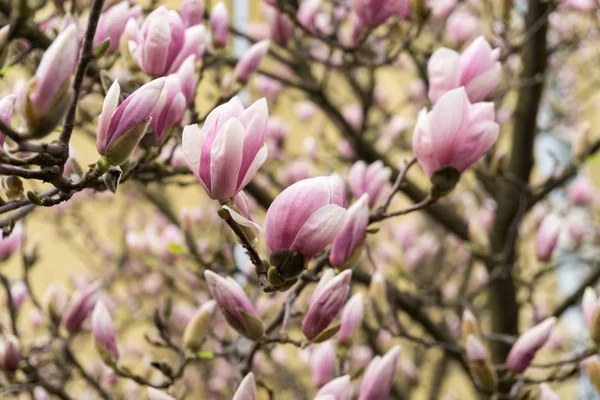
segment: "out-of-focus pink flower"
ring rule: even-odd
[[[343,344],[348,344],[351,342],[353,333],[361,327],[364,317],[364,299],[362,293],[357,293],[351,297],[346,304],[342,312],[340,322],[340,330],[338,334],[338,341]]]
[[[563,222],[556,214],[550,214],[542,220],[536,235],[536,254],[539,261],[550,261],[556,245],[557,245]]]
[[[13,335],[6,335],[0,342],[0,369],[5,370],[3,371],[13,372],[17,370],[21,359],[21,347],[19,341],[17,337]]]
[[[254,375],[251,371],[245,377],[240,384],[234,395],[232,400],[257,400],[257,390]]]
[[[353,128],[358,129],[360,128],[363,122],[363,113],[361,108],[358,104],[355,103],[344,106],[341,111],[344,118]]]
[[[447,18],[457,4],[457,0],[427,0],[427,5],[431,12],[431,17],[434,19],[439,20]]]
[[[429,97],[432,103],[437,103],[443,95],[451,90],[463,86],[470,101],[474,103],[484,100],[493,90],[499,82],[502,67],[498,61],[500,54],[500,49],[492,49],[484,37],[480,36],[476,39],[460,54],[453,50],[446,48],[439,48],[428,61]]]
[[[352,10],[356,13],[363,24],[370,27],[376,27],[382,24],[389,18],[394,15],[405,17],[410,13],[410,1],[404,0],[352,0],[350,4]]]
[[[363,194],[353,205],[348,208],[348,221],[342,231],[337,235],[332,244],[329,260],[332,266],[344,269],[352,267],[354,263],[360,255],[364,241],[366,237],[366,232],[369,221],[369,194]]]
[[[365,162],[361,160],[356,162],[351,168],[348,175],[348,182],[353,195],[357,198],[359,198],[364,194],[368,194],[368,198],[369,206],[372,207],[377,203],[378,197],[390,178],[391,172],[390,168],[384,166],[383,162],[379,160],[367,166]]]
[[[235,68],[234,75],[240,84],[246,84],[249,80],[253,73],[257,70],[268,51],[271,42],[266,39],[251,46],[241,57]]]
[[[543,347],[549,338],[556,321],[556,317],[550,317],[540,323],[527,331],[520,336],[512,347],[506,360],[506,367],[513,372],[519,374],[529,367],[535,355],[540,348]]]
[[[17,98],[15,95],[7,95],[0,100],[0,121],[6,125],[10,127],[13,112],[15,103]],[[5,142],[5,134],[0,129],[0,147],[3,147]]]
[[[317,393],[316,398],[325,398],[325,396],[330,396],[334,400],[350,400],[352,395],[351,380],[350,375],[346,375],[333,379],[323,386],[321,388]]]
[[[326,329],[336,316],[342,307],[349,290],[349,285],[352,274],[351,270],[346,270],[317,288],[312,298],[307,312],[302,322],[302,331],[309,340],[315,339],[322,332]]]
[[[71,77],[76,67],[79,50],[79,43],[77,39],[77,29],[75,24],[70,24],[66,29],[62,31],[45,52],[33,78],[29,81],[24,103],[23,111],[30,132],[41,136],[51,131],[61,120],[71,102],[73,95],[71,87]]]
[[[214,109],[208,116],[205,123],[201,129],[195,124],[186,126],[183,133],[183,149],[186,162],[188,166],[212,199],[227,200],[233,197],[253,179],[257,171],[267,158],[267,148],[265,144],[268,115],[268,106],[264,98],[245,109],[237,96],[228,102]]]
[[[98,120],[97,147],[99,154],[105,156],[111,165],[120,165],[126,161],[143,136],[151,119],[151,113],[156,106],[164,103],[167,94],[163,90],[167,78],[159,78],[142,86],[129,96],[117,107],[120,94],[120,87],[118,81],[114,82],[108,91]]]
[[[18,312],[25,301],[29,296],[29,291],[27,286],[24,281],[18,280],[11,284],[10,288],[12,300],[13,308]]]
[[[249,299],[241,287],[230,277],[226,279],[207,269],[204,274],[211,294],[231,327],[243,335],[252,340],[259,340],[263,335],[263,325],[257,312]]]
[[[210,15],[210,25],[212,30],[213,44],[217,47],[225,47],[227,44],[229,24],[229,13],[224,3],[220,0],[213,8]]]
[[[113,363],[119,359],[119,351],[117,345],[115,328],[110,313],[104,304],[101,300],[96,303],[92,316],[92,332],[96,348],[102,359],[109,364]]]
[[[48,317],[52,323],[57,324],[59,323],[62,315],[63,310],[67,301],[67,294],[62,286],[56,285],[51,283],[46,290],[42,298],[42,308],[44,312]]]
[[[12,255],[21,250],[23,244],[24,236],[24,232],[23,225],[19,223],[14,227],[12,231],[8,236],[0,238],[0,261],[8,259]]]
[[[78,331],[89,314],[94,308],[97,298],[97,292],[100,286],[101,282],[97,281],[80,290],[74,292],[65,308],[62,316],[61,323],[71,335]]]
[[[412,146],[415,156],[422,167],[430,178],[438,171],[447,167],[451,167],[461,173],[481,158],[495,142],[499,133],[499,126],[494,120],[494,103],[481,103],[471,104],[463,87],[449,91],[443,95],[430,112],[424,110],[420,112],[413,136]]]
[[[312,29],[314,24],[315,17],[317,14],[321,6],[322,0],[304,0],[300,5],[297,15],[298,20],[302,25],[308,29]]]
[[[203,20],[205,7],[204,0],[184,0],[182,6],[181,13],[181,17],[184,24],[188,28],[195,25],[201,24]]]
[[[197,78],[195,72],[195,66],[196,58],[193,54],[184,60],[176,74],[178,75],[182,91],[185,97],[186,101],[186,107],[189,106],[194,98],[196,89],[197,82]]]
[[[366,370],[360,387],[359,400],[378,400],[387,399],[391,390],[394,380],[397,368],[400,351],[400,346],[396,345],[382,357],[378,356],[373,359],[369,364]]]
[[[480,20],[471,13],[463,9],[459,9],[451,14],[446,24],[446,28],[449,38],[456,42],[463,42],[472,38],[477,32],[479,28]]]
[[[573,205],[578,205],[585,206],[590,204],[594,202],[598,197],[598,192],[595,186],[584,176],[578,176],[568,187],[567,192],[569,200]]]
[[[186,98],[183,92],[180,77],[177,73],[167,76],[163,90],[166,94],[165,101],[158,102],[150,114],[151,120],[150,124],[153,132],[157,135],[158,140],[158,144],[162,144],[166,138],[168,129],[180,122],[186,109]]]
[[[496,385],[496,374],[494,369],[489,360],[489,354],[487,349],[477,336],[470,334],[466,339],[466,358],[471,372],[480,386],[488,391],[493,391]]]
[[[283,250],[289,253],[299,253],[308,261],[332,242],[346,224],[348,217],[347,212],[343,207],[345,201],[343,183],[338,175],[327,177],[321,177],[306,179],[298,182],[287,188],[278,195],[269,208],[266,215],[266,242],[271,254]]]
[[[313,384],[317,387],[321,387],[331,381],[335,377],[337,369],[336,365],[337,361],[336,357],[335,348],[331,340],[321,344],[313,351],[311,363],[312,377]]]
[[[270,32],[269,36],[272,41],[281,47],[285,47],[293,34],[294,25],[287,15],[281,12],[276,8],[271,8],[270,22],[269,26],[270,28]]]
[[[97,49],[105,40],[110,39],[110,44],[107,50],[107,53],[112,53],[119,48],[121,36],[124,32],[127,22],[131,19],[137,20],[142,14],[142,8],[138,5],[131,7],[127,1],[123,1],[108,9],[108,10],[101,14],[93,41],[93,48]]]

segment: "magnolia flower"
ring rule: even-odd
[[[237,96],[228,102],[214,109],[208,116],[205,123],[201,129],[196,125],[189,125],[185,127],[183,134],[183,150],[186,163],[211,198],[219,200],[227,200],[233,197],[250,182],[267,157],[267,148],[265,144],[268,113],[266,99],[260,99],[246,110]]]
[[[548,340],[556,321],[554,316],[543,321],[527,331],[520,336],[512,347],[506,360],[506,367],[513,372],[518,374],[523,372],[531,363],[536,353]]]
[[[360,386],[359,400],[378,400],[387,399],[393,385],[397,367],[400,351],[400,346],[396,345],[382,357],[378,356],[373,359],[369,364],[364,374],[362,382]]]

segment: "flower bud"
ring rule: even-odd
[[[19,341],[17,337],[13,335],[6,335],[0,344],[0,368],[8,372],[13,372],[17,370],[19,362],[21,358],[21,347]]]
[[[550,317],[540,323],[527,331],[520,336],[512,347],[506,360],[506,367],[513,372],[519,374],[529,367],[538,350],[546,343],[549,338],[556,321],[556,317]]]
[[[408,16],[410,12],[410,0],[352,0],[350,3],[351,8],[356,14],[363,25],[371,27],[376,27],[386,22],[386,20],[394,15],[403,16]]]
[[[600,301],[594,289],[588,286],[584,292],[582,303],[582,308],[585,324],[588,329],[590,337],[596,344],[600,343]]]
[[[387,287],[385,278],[380,272],[376,271],[372,276],[370,284],[368,293],[370,298],[379,314],[383,316],[388,314],[389,306],[387,296]]]
[[[351,297],[346,304],[341,314],[340,327],[338,338],[339,343],[344,344],[350,344],[354,332],[360,329],[364,318],[364,302],[362,293],[357,293]]]
[[[61,322],[70,334],[73,334],[80,330],[83,323],[94,307],[97,299],[97,292],[100,286],[101,282],[97,281],[82,289],[74,292],[65,308],[62,317]]]
[[[4,237],[5,236],[0,237],[0,261],[7,260],[11,256],[16,253],[20,251],[23,245],[24,237],[24,230],[22,224],[17,223],[8,236]]]
[[[51,283],[46,290],[42,298],[42,308],[44,312],[48,317],[53,324],[58,324],[62,316],[63,310],[67,301],[67,297],[63,287],[58,285]]]
[[[0,121],[6,125],[10,127],[15,103],[17,98],[15,95],[7,95],[0,100]],[[5,135],[0,129],[0,148],[4,146],[5,140]]]
[[[302,331],[309,340],[318,339],[318,336],[326,329],[336,316],[342,307],[345,301],[350,288],[349,284],[351,279],[352,273],[350,270],[346,270],[317,288],[312,298],[307,312],[302,322]]]
[[[220,0],[213,8],[210,15],[210,26],[212,30],[213,38],[213,43],[215,47],[220,48],[225,47],[227,44],[228,33],[229,27],[229,13],[224,3]]]
[[[235,68],[234,74],[238,82],[243,85],[247,83],[253,73],[257,70],[268,51],[270,44],[270,40],[263,40],[253,45],[242,55]]]
[[[551,260],[555,248],[558,242],[559,236],[563,223],[559,217],[555,214],[550,214],[542,220],[536,235],[536,254],[539,261],[547,262]]]
[[[337,362],[336,357],[335,348],[331,340],[321,344],[313,351],[311,363],[312,377],[313,384],[317,387],[321,387],[335,378],[337,370],[336,364]]]
[[[322,0],[304,0],[300,5],[299,10],[298,8],[297,18],[300,23],[301,24],[308,29],[312,29],[314,24],[315,17],[317,14],[321,6]]]
[[[400,351],[400,346],[396,345],[382,357],[378,356],[373,359],[369,364],[364,374],[362,382],[360,386],[359,400],[374,400],[387,399],[391,391],[392,386],[394,382],[397,368]]]
[[[151,119],[151,113],[158,104],[165,104],[167,93],[163,89],[165,85],[166,78],[159,78],[144,85],[131,94],[117,107],[120,94],[120,86],[116,80],[111,86],[107,94],[98,120],[97,147],[99,154],[104,156],[110,165],[118,166],[126,161],[145,133]]]
[[[294,26],[292,22],[288,16],[284,13],[273,7],[271,10],[272,11],[270,21],[270,39],[280,47],[286,47],[289,40],[292,38],[294,30]]]
[[[600,358],[597,354],[587,358],[584,362],[585,367],[585,371],[591,384],[595,387],[596,392],[600,393]]]
[[[11,284],[11,288],[10,288],[12,300],[12,305],[16,312],[18,312],[26,299],[29,295],[29,291],[27,285],[22,280],[18,280]]]
[[[240,384],[234,395],[232,400],[257,400],[257,390],[254,375],[251,371],[245,377]]]
[[[210,327],[210,325],[216,304],[214,300],[211,300],[204,303],[196,312],[185,328],[183,336],[183,345],[188,349],[195,352],[200,350],[200,348]]]
[[[101,14],[97,27],[93,42],[93,48],[97,50],[107,39],[111,41],[107,51],[108,55],[114,53],[119,47],[121,37],[124,33],[127,22],[131,19],[136,20],[141,17],[142,11],[141,7],[138,5],[131,7],[127,1],[122,1]]]
[[[480,333],[478,321],[474,314],[469,310],[465,309],[462,315],[461,331],[461,335],[465,342],[469,335],[474,335],[472,336],[479,337]]]
[[[157,136],[157,141],[158,145],[162,145],[167,137],[167,130],[180,122],[184,114],[186,107],[186,97],[182,91],[182,87],[179,75],[175,74],[171,74],[166,79],[163,90],[166,94],[166,98],[164,102],[158,102],[150,114],[151,120],[150,125],[153,131]]]
[[[391,175],[391,169],[384,166],[383,161],[377,161],[367,166],[367,164],[363,161],[357,161],[351,168],[348,175],[348,181],[352,194],[358,199],[364,194],[368,194],[368,199],[369,207],[373,207],[377,202],[379,195],[389,180]]]
[[[333,400],[350,400],[352,392],[350,375],[345,375],[340,377],[333,379],[323,386],[321,388],[317,393],[316,398],[319,398],[327,396],[331,396]]]
[[[466,340],[466,358],[471,372],[479,385],[484,389],[491,392],[496,388],[496,373],[489,359],[489,353],[481,341],[475,335],[469,335]]]
[[[365,240],[369,221],[369,194],[363,194],[356,203],[348,208],[348,221],[341,232],[337,235],[332,244],[329,260],[332,266],[342,269],[352,268],[360,256],[362,251],[362,247]]]
[[[257,171],[267,158],[267,148],[265,144],[268,113],[268,107],[265,99],[259,100],[246,109],[237,96],[227,103],[216,108],[210,113],[201,129],[196,124],[186,126],[183,132],[183,150],[186,163],[211,198],[217,200],[226,201],[233,197],[253,179]]]
[[[252,340],[258,340],[263,336],[264,328],[259,316],[250,300],[239,285],[230,276],[226,279],[207,269],[204,274],[211,294],[230,326],[242,335]]]
[[[186,28],[196,25],[201,24],[203,20],[204,16],[204,11],[205,7],[204,0],[184,0],[181,11],[181,17]]]
[[[110,365],[114,364],[119,358],[119,352],[116,340],[116,333],[110,313],[102,301],[98,301],[95,306],[92,316],[92,332],[95,346],[100,356],[104,362]]]
[[[277,196],[267,211],[266,218],[265,239],[271,255],[271,265],[275,266],[284,279],[290,279],[299,275],[303,270],[308,261],[330,244],[341,231],[347,222],[347,211],[342,207],[344,203],[344,192],[343,183],[338,175],[327,177],[320,177],[302,180],[288,187]]]
[[[71,77],[76,67],[79,49],[79,44],[76,25],[73,23],[61,32],[45,52],[34,77],[29,81],[26,95],[24,99],[24,114],[30,134],[36,137],[42,137],[51,132],[62,119],[71,103],[73,96],[71,85]]]

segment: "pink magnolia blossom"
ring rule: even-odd
[[[410,11],[410,1],[404,0],[353,0],[349,3],[352,9],[364,25],[372,27],[376,27],[384,23],[389,18],[394,15],[405,17],[409,15]]]
[[[119,165],[124,163],[142,138],[151,120],[151,113],[157,104],[163,104],[166,99],[166,93],[163,89],[165,85],[166,78],[159,78],[142,86],[125,99],[121,104],[117,106],[120,95],[120,87],[117,80],[113,83],[107,93],[98,122],[97,139],[96,143],[99,154],[105,156],[112,165]]]
[[[10,234],[5,237],[0,235],[0,261],[8,259],[8,258],[22,249],[24,238],[24,230],[23,225],[19,223],[15,226]]]
[[[332,266],[337,267],[351,268],[354,260],[359,256],[361,249],[366,237],[366,232],[369,221],[369,194],[363,194],[353,205],[348,208],[348,221],[342,231],[337,235],[332,244],[329,260]]]
[[[400,346],[396,345],[382,357],[378,356],[373,359],[369,364],[364,374],[362,382],[360,387],[359,400],[382,400],[387,399],[391,390],[394,380],[397,368],[400,351]]]
[[[429,113],[424,109],[420,112],[413,136],[412,145],[414,154],[421,166],[430,178],[437,171],[446,167],[452,167],[461,173],[481,158],[495,142],[499,133],[499,126],[494,120],[494,108],[493,103],[481,103],[471,104],[463,87],[449,91],[443,95]]]
[[[312,372],[312,378],[313,384],[317,387],[321,387],[332,380],[335,376],[337,371],[337,361],[335,347],[330,339],[326,342],[319,345],[314,350],[312,354],[311,366]]]
[[[158,102],[150,114],[151,120],[150,126],[153,132],[157,135],[159,144],[162,144],[167,137],[166,132],[169,128],[179,123],[182,118],[186,108],[186,97],[182,90],[181,77],[177,74],[172,74],[167,77],[165,81],[163,90],[166,94],[165,102]]]
[[[542,220],[536,235],[536,254],[539,261],[550,261],[555,248],[558,243],[559,236],[564,222],[555,214],[550,214]]]
[[[550,317],[527,331],[520,336],[512,347],[506,360],[506,367],[515,373],[520,374],[530,365],[537,352],[548,340],[556,321],[556,317]]]
[[[302,331],[309,340],[316,338],[320,333],[326,329],[340,311],[344,303],[350,288],[349,285],[352,274],[351,270],[346,270],[335,277],[325,281],[326,283],[318,286],[312,298],[307,312],[302,322]]]
[[[356,162],[351,168],[348,175],[348,182],[352,193],[356,198],[360,198],[364,194],[368,194],[368,203],[371,208],[376,204],[380,194],[389,180],[391,175],[391,171],[390,168],[384,166],[383,162],[379,160],[369,165],[368,165],[362,160]]]
[[[214,109],[208,116],[202,128],[195,125],[189,125],[184,128],[182,144],[186,163],[211,198],[219,200],[227,200],[233,197],[253,179],[257,171],[267,158],[266,133],[266,126],[268,118],[268,110],[267,103],[264,98],[256,102],[251,106],[245,109],[237,96],[228,102]]]
[[[18,369],[22,354],[21,350],[21,346],[19,341],[17,337],[13,335],[8,335],[0,341],[0,368],[5,371],[13,372]]]
[[[270,41],[264,40],[253,45],[243,54],[235,68],[234,74],[239,83],[246,84],[253,73],[257,70],[268,51],[270,45]]]
[[[110,313],[102,301],[98,301],[95,306],[92,316],[92,332],[96,349],[104,360],[109,363],[116,361],[119,357],[119,352],[116,340],[116,333]]]
[[[352,392],[351,387],[351,380],[350,375],[346,375],[333,379],[323,386],[321,388],[317,393],[316,398],[328,396],[332,397],[333,400],[350,400]]]
[[[444,94],[451,90],[464,86],[468,97],[471,102],[483,101],[493,90],[499,82],[502,67],[498,61],[500,54],[500,49],[493,50],[484,37],[480,36],[476,39],[460,54],[453,50],[446,48],[439,48],[428,61],[429,97],[432,103],[437,103]]]
[[[142,8],[138,5],[131,7],[127,1],[123,1],[108,9],[108,10],[101,14],[93,41],[93,48],[98,48],[104,41],[108,39],[110,40],[110,44],[107,50],[107,53],[112,53],[118,49],[121,37],[125,30],[125,26],[130,19],[136,20],[142,16]]]
[[[334,240],[344,227],[348,218],[347,211],[343,208],[344,202],[344,192],[343,183],[338,175],[327,177],[319,177],[302,180],[288,187],[278,195],[269,208],[266,215],[266,243],[271,253],[283,249],[302,254],[307,259],[312,258]]]
[[[362,293],[357,293],[351,297],[345,305],[341,315],[340,324],[340,330],[338,334],[338,341],[343,344],[348,344],[351,342],[352,336],[357,329],[360,329],[364,318],[364,298]]]
[[[210,18],[210,26],[212,31],[213,43],[216,47],[225,47],[227,44],[229,25],[229,13],[224,3],[221,1],[215,5],[211,11]]]
[[[66,328],[69,333],[73,334],[78,331],[89,314],[94,308],[97,298],[97,292],[100,286],[101,282],[97,281],[74,293],[69,300],[62,315],[61,323]]]
[[[205,7],[204,0],[184,0],[182,6],[181,13],[181,17],[184,24],[188,28],[195,25],[201,24],[203,20]]]
[[[257,390],[254,375],[251,371],[245,377],[240,384],[234,395],[232,400],[257,400]]]
[[[250,300],[243,290],[230,276],[226,279],[207,269],[204,274],[210,292],[221,311],[232,328],[250,339],[256,340],[263,336],[263,327],[259,316]]]

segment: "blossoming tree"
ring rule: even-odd
[[[598,264],[597,191],[586,175],[586,163],[600,149],[590,105],[595,109],[600,11],[596,0],[467,0],[257,0],[261,15],[256,21],[233,24],[227,4],[188,0],[180,4],[110,0],[74,1],[0,0],[0,173],[2,182],[0,260],[19,272],[0,270],[4,298],[0,315],[0,391],[2,398],[197,399],[477,399],[577,398],[572,381],[582,379],[600,392],[600,305],[595,287],[600,279]],[[63,264],[59,257],[37,250],[36,240],[55,242],[58,236],[86,260],[83,273],[35,286],[37,268]],[[56,236],[34,239],[36,222],[49,218]],[[77,149],[75,137],[95,144],[95,152]],[[234,38],[248,45],[240,55],[231,50]]]

